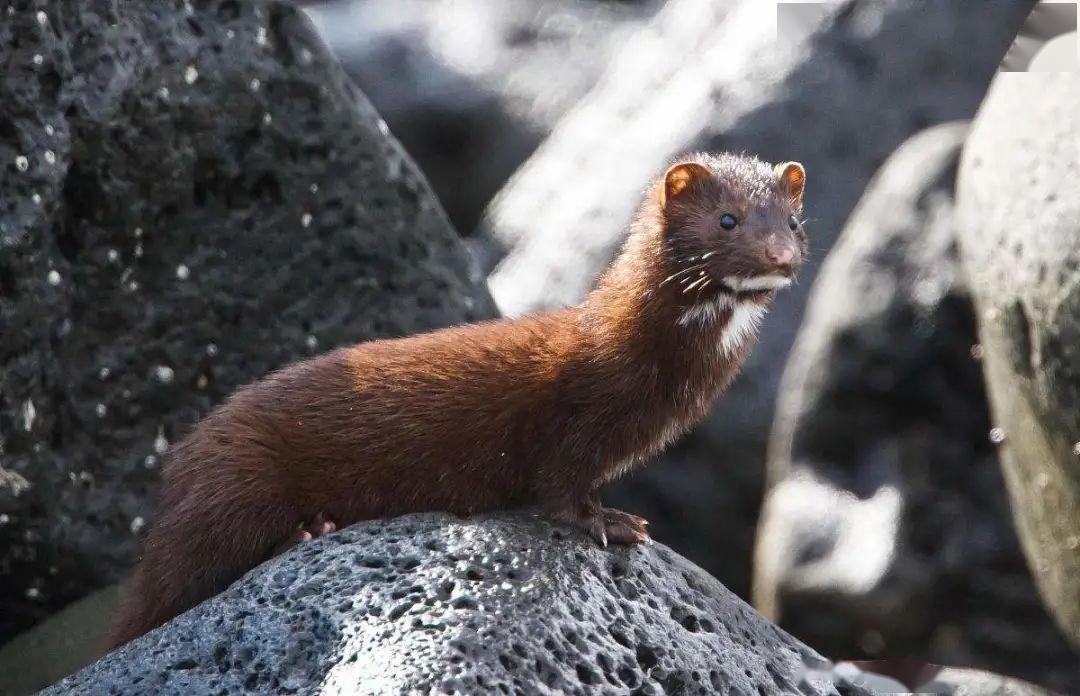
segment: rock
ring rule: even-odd
[[[113,585],[96,591],[64,608],[0,646],[0,694],[7,696],[20,696],[34,693],[78,670],[100,657],[100,647],[105,639],[105,630],[111,621],[119,601],[121,587]]]
[[[997,77],[976,119],[964,153],[958,180],[959,229],[965,268],[971,280],[981,340],[985,353],[984,367],[1003,468],[1019,536],[1043,598],[1065,635],[1080,649],[1080,240],[1080,206],[1075,187],[1080,178],[1080,76],[1070,73],[1003,73]]]
[[[1080,678],[1080,667],[1040,604],[1009,519],[1008,505],[989,432],[988,411],[979,363],[974,314],[958,257],[953,188],[957,163],[968,126],[960,122],[925,130],[902,145],[875,176],[820,272],[782,383],[768,465],[770,482],[755,556],[754,603],[764,615],[833,656],[911,656],[933,663],[973,665],[1062,687]]]
[[[360,524],[303,546],[258,568],[223,593],[43,692],[47,694],[97,694],[108,688],[150,690],[157,694],[232,693],[356,693],[361,684],[366,693],[701,693],[840,694],[834,684],[844,684],[845,693],[868,693],[849,683],[859,675],[836,676],[826,659],[769,623],[704,572],[659,544],[605,549],[526,511],[459,519],[443,514],[421,514]]]
[[[433,3],[422,0],[349,0],[315,5],[306,9],[322,36],[425,173],[458,230],[468,234],[476,226],[485,205],[554,127],[558,119],[594,85],[614,52],[658,10],[659,0],[612,1],[582,0],[457,0],[452,3]]]
[[[0,53],[7,63],[0,87],[0,495],[0,635],[6,636],[120,575],[132,562],[158,480],[157,462],[166,446],[234,388],[293,360],[351,341],[413,332],[491,315],[490,297],[470,276],[462,247],[422,177],[298,11],[287,3],[253,0],[169,4],[98,0],[74,4],[59,1],[9,7],[0,24]]]
[[[977,670],[961,668],[946,668],[939,671],[931,681],[919,686],[915,692],[922,694],[941,694],[945,696],[1057,696],[1054,692],[1049,691],[1027,682]]]
[[[675,154],[689,149],[747,150],[773,161],[796,159],[807,165],[809,231],[814,257],[827,252],[874,171],[902,141],[929,125],[972,116],[1000,59],[1033,2],[996,3],[991,6],[905,0],[849,3],[806,44],[778,45],[774,4],[750,0],[733,4],[699,0],[671,0],[642,34],[627,43],[594,89],[562,119],[553,133],[507,184],[489,207],[477,236],[477,253],[489,267],[500,261],[488,281],[500,310],[511,315],[579,300],[618,245],[644,185]],[[797,286],[781,295],[763,325],[761,339],[734,385],[685,448],[686,458],[696,461],[693,478],[714,483],[696,488],[697,506],[714,510],[712,516],[685,516],[687,527],[676,532],[680,537],[708,539],[702,546],[675,547],[727,583],[748,573],[748,557],[716,552],[729,540],[717,538],[717,530],[740,527],[747,546],[758,510],[741,502],[761,500],[765,450],[779,379],[818,265],[812,261]],[[681,468],[670,467],[659,490],[641,490],[632,482],[634,496],[653,497],[664,491],[679,509],[689,504],[671,493],[683,486]],[[747,507],[744,518],[728,512]]]

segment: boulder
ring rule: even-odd
[[[288,3],[261,0],[160,3],[106,0],[56,1],[8,5],[0,24],[0,51],[6,66],[0,81],[0,491],[0,635],[5,637],[119,575],[132,563],[157,484],[159,458],[171,441],[238,386],[299,358],[356,340],[409,333],[488,316],[493,310],[485,290],[472,278],[460,243],[424,179],[297,10]]]
[[[958,256],[953,183],[967,124],[955,123],[930,128],[904,143],[875,176],[821,270],[782,381],[768,464],[769,485],[755,556],[754,603],[763,614],[831,655],[873,657],[908,655],[937,664],[967,664],[1063,688],[1080,679],[1080,667],[1040,603],[1014,534],[990,430],[973,310]]]
[[[452,3],[433,3],[426,0],[344,0],[305,7],[321,35],[425,173],[458,230],[467,234],[475,227],[485,206],[518,166],[535,150],[559,120],[598,80],[614,51],[655,14],[662,0],[498,0],[456,0]]]
[[[526,511],[459,519],[443,514],[421,514],[363,523],[304,545],[254,570],[223,593],[43,692],[47,694],[92,694],[138,690],[157,694],[322,693],[497,693],[864,694],[857,673],[835,674],[830,662],[765,620],[703,571],[659,544],[603,549],[579,535]]]
[[[616,249],[647,181],[674,155],[687,150],[747,150],[772,161],[800,160],[808,170],[807,214],[813,257],[818,258],[828,250],[873,173],[893,150],[909,136],[933,124],[972,117],[1006,48],[1034,2],[980,4],[899,0],[830,4],[818,32],[805,41],[777,44],[775,4],[753,0],[725,4],[711,0],[671,0],[642,33],[627,41],[597,85],[570,111],[491,203],[474,240],[483,265],[494,268],[488,283],[501,310],[511,315],[579,301]],[[747,573],[747,558],[718,552],[717,530],[740,527],[749,539],[762,489],[762,462],[780,376],[817,268],[812,259],[798,285],[781,295],[763,324],[761,338],[740,375],[684,452],[694,462],[692,478],[711,483],[696,488],[697,506],[716,509],[714,516],[687,517],[679,536],[710,540],[697,547],[675,547],[727,583]],[[671,467],[660,486],[677,507],[687,505],[674,492],[684,485],[682,469]],[[649,498],[655,492],[635,488],[633,495]],[[727,512],[741,508],[750,513],[741,519]]]
[[[106,639],[106,631],[119,604],[121,588],[118,584],[101,588],[67,606],[0,646],[0,694],[7,696],[22,696],[35,693],[101,657],[101,646]]]
[[[997,441],[1020,540],[1044,600],[1067,637],[1080,649],[1080,201],[1076,194],[1080,173],[1080,77],[1074,73],[1002,73],[995,81],[975,121],[963,157],[958,182],[959,228],[964,264],[972,286]]]

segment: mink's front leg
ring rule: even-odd
[[[557,504],[544,506],[555,521],[565,523],[582,531],[593,539],[602,547],[606,547],[609,542],[622,545],[630,545],[644,543],[649,537],[646,528],[648,520],[613,508],[604,508],[594,495],[583,500],[565,499]]]
[[[603,520],[608,541],[618,544],[629,545],[643,543],[649,539],[647,530],[648,520],[642,517],[621,511],[614,508],[603,507],[599,499],[598,491],[594,490],[589,499],[589,504]]]
[[[613,543],[627,545],[643,543],[649,539],[647,530],[648,520],[644,518],[612,508],[600,507],[600,514],[604,522],[607,538]]]
[[[569,525],[583,532],[594,540],[602,547],[606,547],[608,542],[605,521],[599,513],[600,508],[590,501],[572,497],[566,497],[545,503],[543,507],[553,521]]]

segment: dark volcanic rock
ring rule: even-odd
[[[0,637],[118,576],[131,562],[158,478],[157,459],[169,442],[237,386],[300,357],[357,339],[403,334],[487,316],[491,300],[469,277],[460,244],[427,185],[362,95],[351,85],[303,16],[289,4],[258,0],[181,3],[60,1],[11,4],[0,20],[0,51],[6,66],[0,81],[0,558]]]
[[[1080,167],[1080,77],[1074,73],[1004,73],[998,76],[976,120],[964,154],[958,182],[959,227],[964,264],[970,277],[985,354],[984,369],[999,438],[1002,464],[1020,538],[1044,599],[1067,637],[1080,649],[1080,199],[1077,195]]]
[[[671,0],[656,17],[649,31],[629,42],[594,89],[564,117],[543,146],[520,168],[489,208],[479,233],[488,264],[502,259],[488,281],[502,312],[511,314],[578,301],[616,249],[645,184],[674,155],[685,150],[748,150],[770,161],[799,160],[807,166],[807,225],[815,259],[829,249],[869,180],[886,157],[908,137],[932,124],[972,117],[1000,60],[1033,1],[979,4],[934,0],[862,0],[829,6],[843,9],[803,46],[777,43],[775,5],[754,0],[728,4],[703,0]],[[817,265],[810,263],[797,286],[781,295],[763,324],[761,339],[738,379],[707,420],[686,456],[694,465],[701,503],[717,511],[712,516],[688,517],[684,536],[714,540],[697,547],[676,547],[727,583],[746,573],[746,561],[715,550],[731,547],[716,531],[740,529],[746,538],[757,516],[736,517],[745,500],[760,500],[762,461],[779,380]],[[681,474],[673,468],[666,490],[678,490]]]
[[[53,694],[136,693],[177,694],[210,693],[438,693],[841,694],[867,693],[835,675],[826,659],[766,621],[707,574],[659,544],[607,550],[528,513],[507,513],[462,520],[437,513],[363,523],[303,546],[255,570],[225,592],[42,693]]]
[[[595,84],[615,51],[662,6],[662,0],[456,0],[452,3],[423,0],[335,0],[306,8],[323,38],[420,166],[460,232],[471,233],[484,208],[517,167],[536,149],[562,116]]]
[[[821,271],[781,386],[769,465],[770,486],[756,550],[754,602],[765,615],[830,655],[913,656],[933,663],[973,665],[1063,688],[1080,680],[1080,666],[1041,605],[1012,528],[1004,486],[989,433],[988,407],[979,363],[974,312],[958,259],[953,187],[966,124],[950,124],[927,130],[904,143],[874,178]]]

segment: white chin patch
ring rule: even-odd
[[[731,276],[725,277],[722,281],[727,287],[736,292],[746,292],[781,289],[790,285],[792,281],[790,277],[777,274],[766,274],[748,278],[743,278]]]

